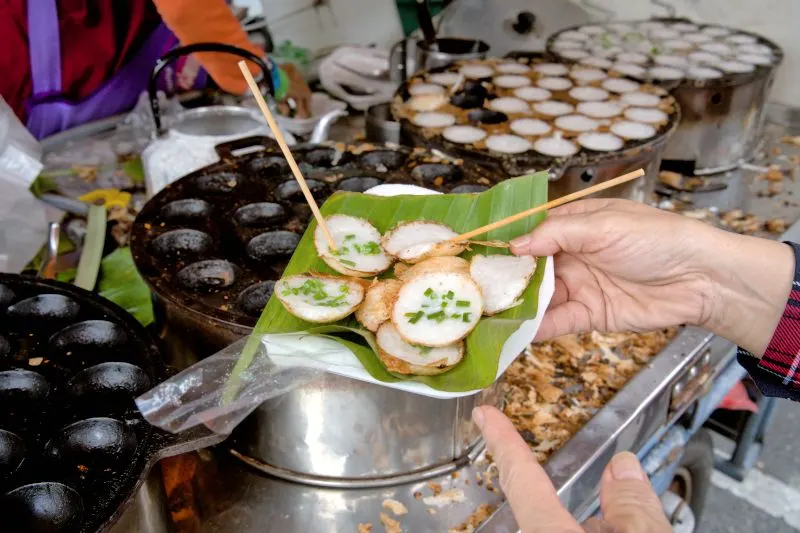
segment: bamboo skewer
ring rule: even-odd
[[[638,178],[645,175],[644,169],[639,169],[588,188],[562,197],[519,213],[510,216],[503,219],[452,238],[447,242],[465,242],[475,237],[503,227],[522,219],[538,213],[543,212],[603,190],[611,188],[624,183]]]
[[[238,65],[254,97],[286,159],[294,176],[300,187],[307,201],[318,224],[321,228],[332,251],[336,251],[336,245],[328,227],[311,193],[293,156],[290,151],[282,134],[270,111],[264,98],[255,80],[249,70],[244,59]]]

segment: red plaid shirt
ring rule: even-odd
[[[739,349],[738,360],[750,374],[764,395],[779,397],[800,401],[800,245],[793,243],[786,243],[793,247],[796,261],[794,282],[784,312],[765,353],[760,360],[744,350]]]

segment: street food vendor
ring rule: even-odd
[[[39,139],[63,130],[130,110],[146,87],[151,69],[161,56],[174,47],[202,42],[218,42],[240,47],[263,57],[263,50],[251,42],[225,0],[132,0],[123,2],[111,0],[10,0],[0,4],[0,33],[3,43],[0,59],[0,93],[31,132]],[[210,77],[222,90],[235,94],[245,94],[247,87],[237,67],[238,57],[215,53],[201,53],[174,61],[173,76],[162,80],[162,88],[174,93],[207,86]],[[298,115],[307,116],[310,91],[298,71],[291,65],[273,66],[272,77],[278,101],[290,96],[296,101]],[[254,74],[258,74],[256,65],[250,64]]]
[[[739,360],[765,395],[800,400],[800,245],[734,234],[682,216],[624,200],[583,200],[551,210],[547,218],[534,232],[511,242],[511,251],[518,255],[555,256],[556,290],[536,339],[545,340],[568,334],[590,331],[644,331],[684,324],[700,326],[739,345]],[[472,416],[481,429],[499,469],[501,485],[523,533],[669,533],[673,531],[641,465],[633,454],[625,452],[614,457],[604,472],[600,488],[601,519],[593,518],[581,527],[561,504],[550,480],[510,421],[493,407],[479,407]]]

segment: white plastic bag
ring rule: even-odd
[[[0,192],[0,271],[19,272],[37,252],[46,238],[48,215],[46,207],[31,194],[29,188],[44,167],[41,162],[42,152],[41,146],[20,121],[2,97],[0,97]]]

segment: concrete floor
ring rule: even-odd
[[[758,466],[748,476],[743,483],[739,483],[718,472],[714,473],[704,515],[696,533],[800,533],[800,404],[782,400],[776,410]],[[714,439],[718,450],[725,451],[729,444],[720,439]]]

